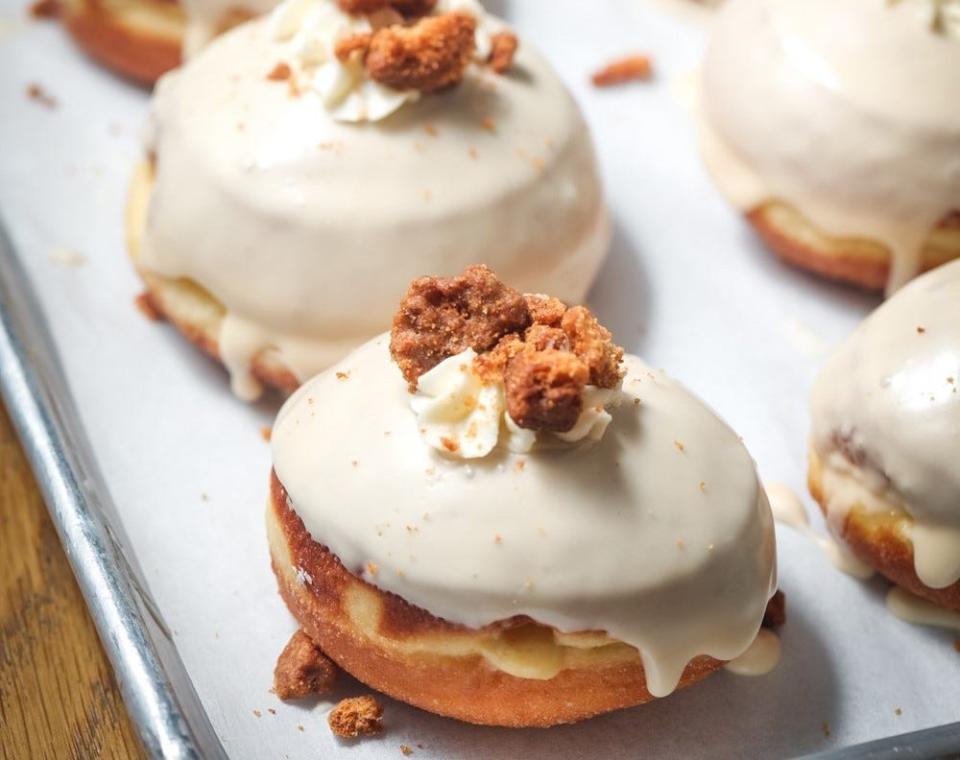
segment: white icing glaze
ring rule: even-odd
[[[764,484],[775,521],[789,526],[811,540],[820,548],[831,563],[840,571],[855,578],[866,580],[874,575],[873,569],[853,555],[847,548],[832,537],[821,535],[811,528],[807,514],[800,499],[794,491],[787,486],[779,483]]]
[[[773,198],[789,202],[827,234],[870,238],[886,244],[892,252],[890,292],[917,274],[923,242],[937,223],[960,204],[960,41],[947,33],[937,33],[916,22],[914,0],[893,5],[881,0],[732,0],[721,9],[704,59],[701,98],[701,150],[708,168],[726,198],[745,212]]]
[[[689,660],[702,653],[726,660],[741,655],[753,641],[776,583],[774,524],[751,458],[733,431],[677,383],[627,356],[624,399],[602,439],[592,446],[537,449],[524,456],[499,448],[485,458],[469,462],[447,457],[421,441],[404,382],[388,353],[388,336],[380,336],[302,387],[281,410],[272,437],[274,467],[306,529],[356,573],[372,561],[380,572],[365,579],[447,620],[478,627],[522,613],[562,631],[598,630],[639,649],[652,695],[670,694]]]
[[[744,653],[724,665],[725,669],[737,675],[754,677],[768,674],[779,664],[782,649],[780,639],[776,633],[763,627],[758,633],[756,639]]]
[[[897,586],[893,586],[889,591],[886,597],[886,606],[889,612],[900,619],[913,624],[951,629],[960,632],[960,613],[943,608],[916,596]]]
[[[568,432],[539,436],[535,431],[522,428],[507,414],[503,382],[485,383],[475,370],[474,361],[477,355],[472,348],[446,359],[419,377],[416,391],[409,402],[417,417],[417,425],[423,439],[430,446],[451,456],[467,459],[486,457],[498,444],[515,453],[528,453],[539,441],[547,445],[574,444],[600,440],[612,418],[607,407],[619,404],[621,396],[620,388],[603,389],[588,385],[583,391],[583,409],[575,425]]]
[[[393,307],[412,279],[425,273],[455,274],[471,264],[486,263],[520,291],[548,291],[567,301],[580,303],[607,249],[609,230],[589,132],[575,103],[547,63],[522,41],[512,75],[500,76],[474,66],[460,87],[423,97],[378,123],[345,124],[334,121],[315,92],[292,97],[285,82],[268,81],[266,75],[282,57],[284,48],[273,40],[268,18],[245,24],[217,39],[181,70],[160,80],[154,100],[150,148],[157,156],[156,177],[142,242],[142,265],[158,274],[195,279],[226,306],[231,334],[223,359],[236,372],[246,372],[253,352],[271,345],[302,381],[389,326]],[[252,390],[249,376],[234,383]]]
[[[913,519],[910,531],[917,574],[926,585],[939,589],[960,580],[960,353],[960,262],[951,263],[920,277],[873,313],[826,363],[813,390],[813,446],[823,462],[823,490],[828,496],[828,518],[835,531],[841,530],[849,507],[856,502],[871,511],[903,510]],[[843,447],[863,458],[863,466],[853,465],[843,453]]]

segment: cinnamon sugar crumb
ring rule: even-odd
[[[29,13],[32,18],[37,19],[54,19],[60,17],[62,10],[62,6],[60,0],[37,0],[29,7]]]
[[[430,136],[434,137],[438,136],[438,130],[433,125],[427,124],[424,128],[425,133]]]
[[[592,81],[595,86],[600,87],[614,86],[632,81],[647,80],[652,76],[652,64],[650,58],[645,55],[631,55],[612,61],[592,75]]]
[[[262,438],[265,442],[270,442],[272,438],[272,428],[269,426],[264,426],[260,428],[260,434]]]
[[[330,692],[334,685],[337,674],[336,666],[328,659],[303,630],[298,630],[292,637],[278,658],[274,674],[274,691],[281,700],[297,699]]]
[[[410,746],[405,744],[401,744],[400,749],[401,753],[405,756],[409,756],[414,754],[414,750]]]
[[[379,734],[383,731],[382,720],[383,708],[375,698],[368,695],[341,700],[334,708],[328,716],[328,724],[335,735],[342,738],[354,738]]]
[[[448,451],[452,453],[457,452],[460,448],[459,443],[455,440],[449,437],[442,437],[441,442],[444,448]]]
[[[896,716],[901,716],[903,712],[902,709],[903,708],[897,707],[894,711]]]
[[[268,713],[272,715],[276,715],[276,710],[272,708],[268,708]]]
[[[414,392],[418,377],[445,359],[471,348],[478,353],[472,367],[464,366],[462,370],[475,372],[486,383],[503,382],[509,416],[522,428],[566,433],[574,426],[582,411],[584,387],[589,383],[602,388],[616,388],[623,378],[623,349],[612,342],[612,336],[585,306],[568,307],[557,299],[540,295],[521,295],[505,285],[486,267],[474,266],[455,278],[423,277],[412,283],[395,317],[391,338],[391,353]],[[446,439],[443,445],[453,451]]]
[[[52,109],[57,107],[58,103],[57,99],[51,95],[40,85],[36,83],[32,83],[27,86],[26,93],[27,97],[45,107]]]
[[[366,569],[369,575],[376,577],[379,573],[379,567],[376,563],[372,562],[367,562]]]
[[[495,73],[502,74],[510,70],[519,43],[516,35],[509,31],[502,31],[493,35],[490,40],[491,49],[488,61],[489,66]]]
[[[707,489],[707,485],[704,481],[700,481],[699,485],[699,489],[700,491],[705,493]]]
[[[677,450],[682,453],[685,451],[685,446],[681,441],[677,440],[674,440],[674,445]]]
[[[573,352],[554,349],[541,351],[521,352],[509,362],[504,373],[504,382],[508,413],[518,426],[529,429],[566,432],[573,428],[582,411],[583,403],[583,390],[589,379],[589,369]]]
[[[286,63],[281,61],[276,63],[275,65],[266,76],[267,80],[272,81],[285,81],[289,79],[292,73],[290,66]]]
[[[462,80],[474,53],[476,22],[474,17],[465,13],[454,12],[436,16],[424,16],[411,26],[389,26],[373,32],[369,40],[357,39],[351,43],[350,55],[359,54],[371,79],[397,90],[415,90],[426,93],[458,85]],[[342,52],[338,43],[338,58]]]
[[[472,266],[455,278],[424,277],[415,280],[407,291],[394,318],[390,344],[391,353],[413,391],[419,377],[447,358],[470,348],[478,352],[489,351],[505,335],[525,329],[529,325],[530,317],[523,296],[499,281],[494,273],[486,266]]]
[[[349,372],[337,371],[335,374],[336,378],[341,381],[349,379]]]
[[[255,709],[251,712],[258,718],[262,717],[262,713],[259,709]]]
[[[473,160],[477,160],[479,155],[476,148],[471,146],[468,150],[469,157]]]
[[[158,321],[162,319],[162,314],[157,308],[153,299],[148,291],[145,291],[134,298],[134,303],[137,309],[145,316],[152,321]]]
[[[490,117],[484,117],[481,121],[482,128],[490,132],[496,132],[496,124],[494,120]]]
[[[494,543],[497,544],[501,544],[502,542],[502,538],[501,534],[495,532],[494,537]]]
[[[926,333],[926,328],[922,326],[917,326],[916,328],[916,332],[921,335]]]

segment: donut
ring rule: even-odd
[[[520,295],[481,266],[454,278],[420,277],[408,289],[390,333],[376,337],[301,387],[281,409],[271,438],[273,465],[267,522],[270,552],[281,595],[298,623],[325,654],[362,683],[423,709],[473,723],[516,727],[556,725],[643,703],[699,682],[752,645],[776,587],[775,542],[771,512],[750,456],[732,430],[676,382],[619,349],[589,310],[540,295]]]
[[[181,60],[181,41],[185,25],[183,10],[177,0],[127,0],[119,3],[100,0],[63,0],[62,17],[66,28],[79,45],[91,56],[121,74],[142,83],[151,84],[165,72],[178,66]]]
[[[960,262],[952,262],[915,279],[869,317],[826,363],[815,383],[812,398],[812,430],[809,475],[810,491],[822,508],[833,534],[847,545],[857,557],[912,594],[953,610],[960,610],[960,469],[956,466],[960,444]]]
[[[67,30],[84,51],[92,57],[120,74],[145,85],[152,85],[164,74],[180,65],[183,58],[189,58],[214,37],[240,23],[270,10],[275,4],[274,0],[143,0],[62,0],[62,17]]]
[[[411,279],[425,272],[452,274],[477,261],[490,264],[524,289],[547,288],[572,302],[582,299],[606,253],[611,231],[589,131],[572,97],[547,62],[522,40],[507,71],[497,71],[486,63],[499,36],[511,34],[502,23],[482,11],[450,13],[442,0],[431,14],[404,25],[391,23],[366,33],[379,17],[348,16],[326,0],[286,2],[269,18],[250,21],[217,38],[173,76],[160,81],[154,95],[146,167],[136,171],[128,213],[128,238],[133,258],[151,297],[173,324],[224,362],[238,396],[255,399],[265,383],[287,389],[313,376],[389,326],[392,302]],[[406,83],[389,77],[399,63],[377,55],[374,41],[366,60],[359,54],[317,65],[299,37],[323,41],[332,28],[329,46],[391,34],[410,46],[432,35],[448,44],[448,62],[400,73],[425,76]],[[320,11],[335,15],[336,23],[311,32]]]
[[[950,168],[960,149],[960,127],[953,104],[960,100],[960,30],[951,19],[925,15],[946,13],[936,3],[919,10],[912,3],[878,3],[868,0],[837,3],[828,0],[730,0],[719,10],[702,66],[698,118],[701,156],[719,191],[746,219],[772,251],[789,263],[834,280],[891,293],[918,274],[960,256],[960,176]],[[856,27],[855,36],[842,31]]]

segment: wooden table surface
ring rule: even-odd
[[[0,757],[4,760],[123,758],[140,758],[144,756],[122,703],[113,675],[63,550],[5,411],[0,403]]]

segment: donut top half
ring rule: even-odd
[[[417,379],[414,393],[391,356],[391,335],[385,334],[369,342],[328,371],[307,382],[282,408],[272,435],[273,468],[312,537],[335,553],[348,568],[364,568],[363,579],[445,619],[477,628],[523,614],[563,632],[599,631],[639,649],[652,695],[670,694],[690,659],[705,654],[722,660],[739,656],[753,641],[776,583],[775,542],[771,513],[752,460],[738,436],[707,407],[676,382],[633,356],[623,358],[620,378],[608,388],[585,385],[581,412],[557,433],[511,418],[510,383],[484,380],[475,373],[477,356],[471,348],[448,357]]]
[[[704,61],[701,83],[701,147],[708,168],[725,196],[745,213],[772,199],[790,203],[827,235],[870,239],[886,245],[892,252],[890,292],[918,273],[923,243],[933,229],[960,208],[960,21],[960,4],[927,0],[729,0],[719,12]]]
[[[813,446],[834,478],[837,498],[827,506],[831,523],[841,528],[851,504],[878,511],[901,510],[912,518],[910,528],[918,577],[929,587],[942,588],[960,580],[960,262],[953,262],[921,276],[872,314],[829,360],[815,384],[813,396]]]
[[[581,300],[606,251],[609,233],[590,134],[575,103],[548,63],[521,39],[510,70],[500,75],[481,62],[470,65],[460,85],[429,93],[392,90],[369,80],[334,56],[331,48],[341,37],[372,27],[370,19],[347,17],[332,0],[287,0],[268,17],[244,24],[213,41],[184,67],[161,80],[156,91],[147,148],[155,161],[155,177],[142,239],[142,265],[152,273],[195,280],[227,308],[220,349],[228,366],[242,369],[255,352],[269,345],[302,381],[388,327],[396,297],[413,277],[429,272],[453,273],[476,261],[490,264],[523,289],[545,288],[569,300]],[[501,24],[477,7],[477,54]]]

